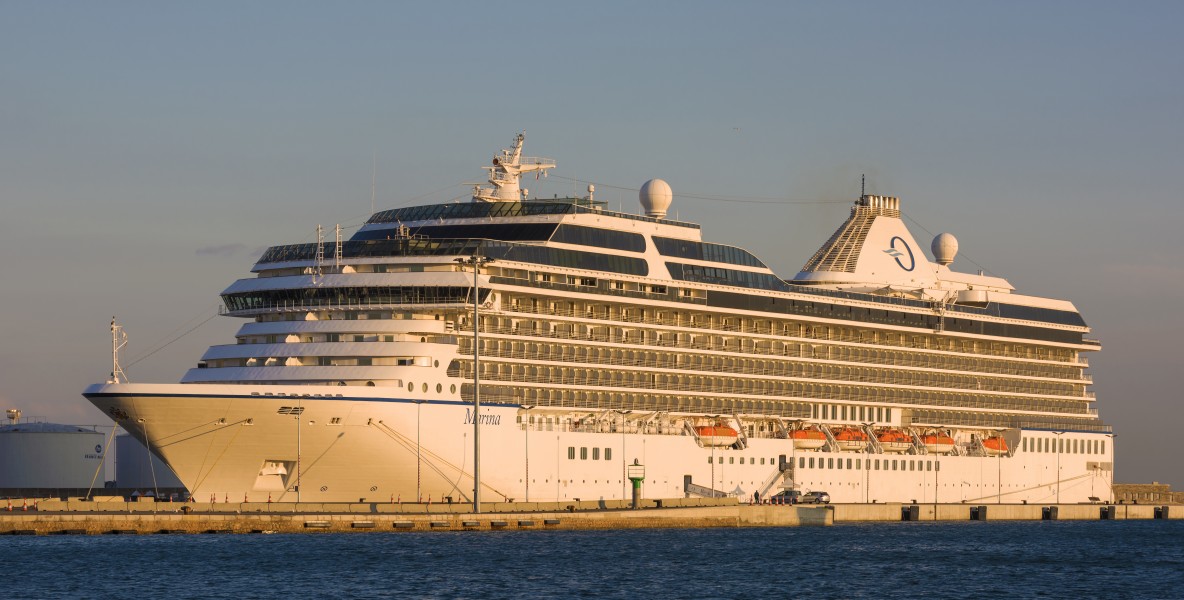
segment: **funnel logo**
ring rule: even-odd
[[[899,266],[906,271],[912,271],[915,266],[915,258],[907,243],[900,236],[894,236],[890,241],[890,248],[883,251],[885,253],[893,257]],[[904,249],[903,253],[898,247],[898,245]],[[905,260],[901,260],[907,256],[907,266]]]

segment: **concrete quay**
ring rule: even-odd
[[[192,503],[42,501],[34,511],[0,512],[0,535],[204,533],[291,533],[399,531],[592,530],[597,529],[821,526],[833,525],[833,511],[824,506],[755,506],[738,504],[734,499],[725,502],[693,499],[670,499],[640,510],[626,509],[622,501],[593,501],[549,503],[491,503],[478,514],[471,513],[471,505],[450,504],[398,504]]]
[[[1092,504],[1061,504],[1057,505],[1021,504],[914,504],[887,503],[883,504],[832,504],[835,523],[916,521],[1029,521],[1052,520],[1072,521],[1093,520],[1127,520],[1184,519],[1184,505],[1163,505],[1159,506],[1126,504],[1118,505]]]
[[[642,510],[629,510],[623,501],[597,501],[524,503],[488,503],[475,515],[468,504],[386,503],[222,503],[110,502],[42,500],[30,510],[0,510],[0,535],[206,533],[289,533],[403,531],[591,530],[596,529],[825,526],[837,524],[911,521],[946,522],[962,521],[1117,520],[1184,519],[1184,506],[1069,504],[1056,505],[1014,504],[909,504],[759,505],[739,504],[733,499],[667,499],[660,501],[649,500]]]

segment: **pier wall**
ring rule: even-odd
[[[474,514],[468,504],[286,503],[178,503],[46,500],[34,503],[22,501],[11,511],[0,504],[0,534],[86,534],[335,532],[384,531],[542,530],[665,528],[828,526],[833,524],[914,521],[991,521],[1184,519],[1184,506],[1069,504],[1055,505],[1017,504],[837,504],[828,506],[739,504],[733,499],[670,499],[647,502],[645,509],[628,510],[621,501],[604,502],[490,503],[482,506],[483,512]]]

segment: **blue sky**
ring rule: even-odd
[[[1009,279],[1021,292],[1075,301],[1105,348],[1090,358],[1102,416],[1118,431],[1118,481],[1184,483],[1177,450],[1184,411],[1174,376],[1184,365],[1173,340],[1184,338],[1183,197],[1178,177],[1184,162],[1184,45],[1178,31],[1184,5],[1172,2],[628,3],[305,3],[1,2],[0,10],[0,238],[4,316],[0,318],[0,403],[60,422],[106,422],[78,393],[109,370],[107,321],[116,314],[132,336],[125,358],[132,381],[176,381],[210,344],[229,341],[238,323],[217,317],[153,354],[145,355],[214,314],[221,289],[246,273],[263,246],[311,241],[316,224],[358,226],[370,211],[371,157],[376,157],[378,209],[462,198],[492,154],[525,129],[528,153],[558,159],[554,177],[530,186],[541,196],[584,188],[570,179],[598,182],[598,197],[632,212],[641,182],[662,176],[676,192],[672,215],[703,224],[706,239],[743,245],[790,278],[844,218],[866,172],[870,192],[898,196],[919,241],[946,230],[960,239],[959,271],[981,268]]]

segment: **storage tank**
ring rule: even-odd
[[[116,488],[123,490],[141,490],[185,488],[169,467],[153,454],[151,464],[148,459],[149,453],[144,445],[127,433],[116,435],[115,448],[115,474]]]
[[[0,425],[0,495],[44,495],[47,491],[64,489],[85,490],[93,484],[98,488],[103,488],[105,474],[103,456],[104,434],[92,428],[41,422],[20,422],[18,413],[16,418],[10,417],[12,423]]]

